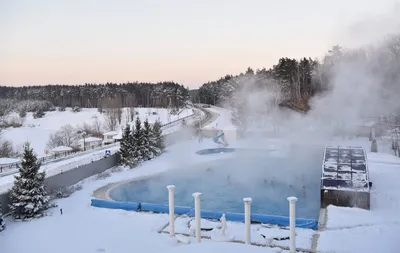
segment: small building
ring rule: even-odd
[[[372,185],[369,178],[369,174],[365,150],[361,147],[340,146],[336,147],[328,146],[325,149],[322,169],[321,184],[321,206],[325,207],[331,204],[337,206],[356,207],[370,210],[370,188]]]
[[[66,146],[59,146],[57,147],[56,147],[52,149],[51,148],[51,153],[55,156],[65,156],[69,154],[73,151],[73,148]]]
[[[103,134],[104,138],[103,143],[106,144],[110,144],[115,142],[115,139],[113,137],[118,135],[119,134],[115,131],[109,131],[111,132],[107,132]]]
[[[99,147],[101,147],[103,142],[103,139],[95,137],[88,137],[81,139],[78,141],[80,149],[83,150],[88,150],[93,149]]]
[[[122,139],[122,133],[120,133],[115,136],[113,136],[114,143],[115,142],[120,142]]]

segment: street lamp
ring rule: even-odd
[[[86,147],[85,138],[87,135],[87,133],[85,131],[81,130],[80,129],[77,133],[81,135],[83,139],[83,150],[86,151]]]

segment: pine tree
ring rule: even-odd
[[[143,130],[141,127],[141,122],[139,117],[137,117],[135,123],[135,128],[133,132],[132,130],[132,143],[133,143],[131,155],[132,159],[132,163],[133,167],[138,166],[142,160],[143,162],[143,149],[144,151],[143,144]]]
[[[150,148],[153,154],[153,156],[157,156],[162,154],[165,148],[164,142],[164,138],[162,134],[161,125],[161,123],[158,119],[154,124],[152,128],[150,142]]]
[[[43,216],[43,211],[49,208],[50,201],[44,185],[45,173],[39,171],[41,165],[28,142],[24,146],[23,158],[19,170],[19,175],[15,176],[14,184],[10,192],[10,210],[14,218],[19,219],[26,219]]]
[[[143,137],[143,151],[142,149],[143,159],[145,160],[149,160],[153,158],[153,153],[151,149],[150,144],[151,139],[152,129],[149,123],[147,117],[145,121],[144,120]]]
[[[126,166],[131,165],[131,157],[133,141],[133,138],[130,125],[128,124],[127,124],[124,130],[120,144],[120,164],[124,165]]]

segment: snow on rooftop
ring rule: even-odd
[[[109,131],[111,132],[107,132],[102,135],[106,136],[114,136],[119,134],[115,131]]]
[[[0,165],[14,164],[20,162],[20,159],[12,158],[1,157],[0,160]]]
[[[120,133],[114,136],[113,135],[113,139],[117,140],[122,139],[122,133]]]
[[[73,148],[66,146],[59,146],[54,148],[50,151],[55,152],[65,152],[72,151],[73,149]]]
[[[324,163],[322,169],[322,189],[337,189],[359,191],[369,191],[369,178],[367,166],[365,150],[361,147],[349,146],[327,146],[325,150],[324,159]]]
[[[103,140],[103,139],[95,137],[86,137],[88,138],[80,139],[79,142],[87,142],[85,143],[94,142],[102,142]]]

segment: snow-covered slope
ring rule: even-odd
[[[29,141],[34,150],[39,156],[43,156],[50,134],[55,132],[65,125],[69,124],[76,127],[85,123],[92,125],[97,118],[102,123],[100,124],[104,127],[105,114],[100,114],[96,108],[83,108],[81,112],[74,113],[68,108],[63,112],[55,111],[51,112],[47,112],[43,118],[34,119],[32,113],[28,113],[22,127],[18,128],[9,128],[4,131],[3,138],[12,141],[14,145],[17,149],[20,149],[25,141]],[[163,123],[168,123],[193,114],[193,109],[185,109],[178,115],[170,115],[169,117],[168,109],[162,108],[135,108],[135,112],[138,112],[141,120],[144,121],[147,117],[150,123],[152,123],[158,119]],[[125,108],[122,117],[122,125],[125,125],[127,118]]]

